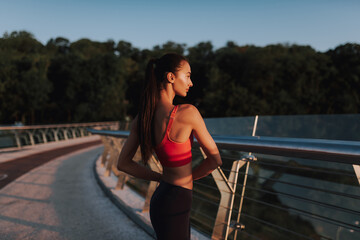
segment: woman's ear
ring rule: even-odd
[[[174,74],[172,72],[168,72],[167,74],[167,78],[168,82],[173,83],[174,83],[175,79]]]

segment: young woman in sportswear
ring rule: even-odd
[[[158,240],[190,239],[190,213],[192,197],[193,180],[199,179],[208,175],[222,163],[217,146],[206,128],[204,121],[197,108],[190,104],[172,105],[175,95],[185,97],[189,89],[193,84],[191,80],[191,69],[189,63],[184,57],[177,54],[169,53],[160,58],[150,60],[147,66],[143,93],[138,114],[132,122],[130,134],[120,153],[117,165],[118,169],[136,177],[148,180],[161,182],[152,197],[150,205],[150,218]],[[163,167],[163,174],[155,172],[144,166],[133,161],[133,157],[140,144],[142,160],[146,163],[154,151]],[[194,135],[207,157],[199,166],[192,170],[191,162],[192,158],[191,150]]]

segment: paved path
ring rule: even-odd
[[[0,163],[1,163],[14,160],[23,157],[27,157],[31,155],[46,152],[44,151],[56,150],[60,148],[70,147],[76,145],[85,143],[98,140],[99,141],[101,141],[101,138],[97,135],[90,135],[92,136],[88,136],[74,139],[64,140],[63,140],[56,142],[51,142],[44,144],[40,144],[24,146],[20,148],[15,147],[11,148],[0,148]]]
[[[96,182],[93,171],[94,160],[102,151],[102,147],[96,146],[60,157],[32,170],[6,186],[0,190],[0,236],[1,240],[28,239],[54,239],[95,240],[128,239],[153,239],[136,225],[107,198]]]
[[[10,160],[4,161],[0,163],[0,175],[4,176],[0,179],[0,189],[16,179],[20,176],[37,167],[56,158],[69,153],[92,146],[102,144],[101,140],[97,138],[96,139],[90,138],[84,138],[81,142],[77,141],[68,141],[74,144],[65,146],[62,143],[52,147],[43,145],[39,147],[35,146],[29,151],[28,151],[26,156],[24,151],[16,152],[16,151],[10,154],[9,158],[13,157],[12,161]],[[20,157],[19,155],[25,155]],[[19,156],[16,159],[14,157]],[[3,160],[5,158],[2,156]]]

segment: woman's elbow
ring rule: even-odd
[[[215,163],[217,166],[215,167],[220,167],[222,164],[222,160],[220,154],[219,153],[215,155],[214,158]]]
[[[123,171],[123,166],[120,161],[118,161],[117,166],[117,170],[122,171]]]
[[[217,150],[212,153],[210,152],[208,156],[211,158],[212,162],[212,163],[214,166],[216,168],[222,165],[222,162],[221,157],[219,151],[216,149]]]
[[[211,169],[215,169],[222,165],[222,163],[221,159],[211,159],[210,163],[211,165]]]
[[[117,164],[117,169],[120,171],[126,172],[126,169],[127,165],[125,159],[119,157]]]
[[[214,168],[218,168],[218,167],[222,166],[222,160],[220,159],[216,159],[214,162]]]

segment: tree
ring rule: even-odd
[[[50,63],[43,45],[40,43],[29,33],[23,32],[13,32],[10,34],[4,34],[0,44],[0,64],[4,66],[0,69],[1,83],[1,97],[2,121],[9,123],[20,120],[24,123],[29,123],[34,124],[36,121],[36,112],[41,110],[47,102],[48,95],[51,90],[51,84],[46,77],[47,68]]]
[[[348,43],[337,47],[333,50],[331,50],[326,53],[331,59],[335,69],[336,69],[336,72],[329,81],[326,90],[328,98],[328,103],[329,105],[327,113],[360,113],[360,96],[359,92],[360,86],[360,45]]]
[[[360,87],[360,45],[353,43],[341,45],[325,53],[317,52],[309,46],[280,44],[258,47],[250,45],[240,46],[233,42],[228,42],[224,47],[214,50],[211,42],[201,42],[191,47],[170,41],[149,49],[140,49],[133,47],[131,43],[124,41],[116,43],[112,40],[100,42],[83,39],[74,42],[62,37],[50,39],[44,47],[29,32],[19,32],[5,33],[0,40],[0,121],[5,124],[20,120],[27,124],[114,120],[136,115],[147,63],[152,58],[157,58],[168,52],[174,52],[182,55],[186,53],[192,69],[192,80],[194,85],[187,98],[175,97],[175,104],[191,103],[198,107],[204,117],[221,117],[259,115],[308,114],[337,113],[358,113],[360,109],[360,97],[358,91]]]
[[[187,57],[191,65],[191,78],[193,83],[193,87],[191,89],[189,93],[188,100],[197,106],[200,110],[204,114],[202,102],[204,95],[208,94],[207,89],[210,83],[209,79],[211,76],[211,71],[214,67],[214,60],[215,56],[213,51],[213,47],[211,42],[201,42],[196,45],[188,49],[188,55]]]
[[[68,52],[58,51],[58,54],[54,56],[48,75],[49,79],[53,82],[55,91],[52,93],[53,111],[57,109],[56,119],[69,122],[96,121],[120,119],[124,117],[126,112],[125,97],[126,86],[125,84],[123,68],[119,59],[115,54],[115,45],[113,41],[108,41],[104,43],[94,42],[86,39],[82,39],[71,44]]]

